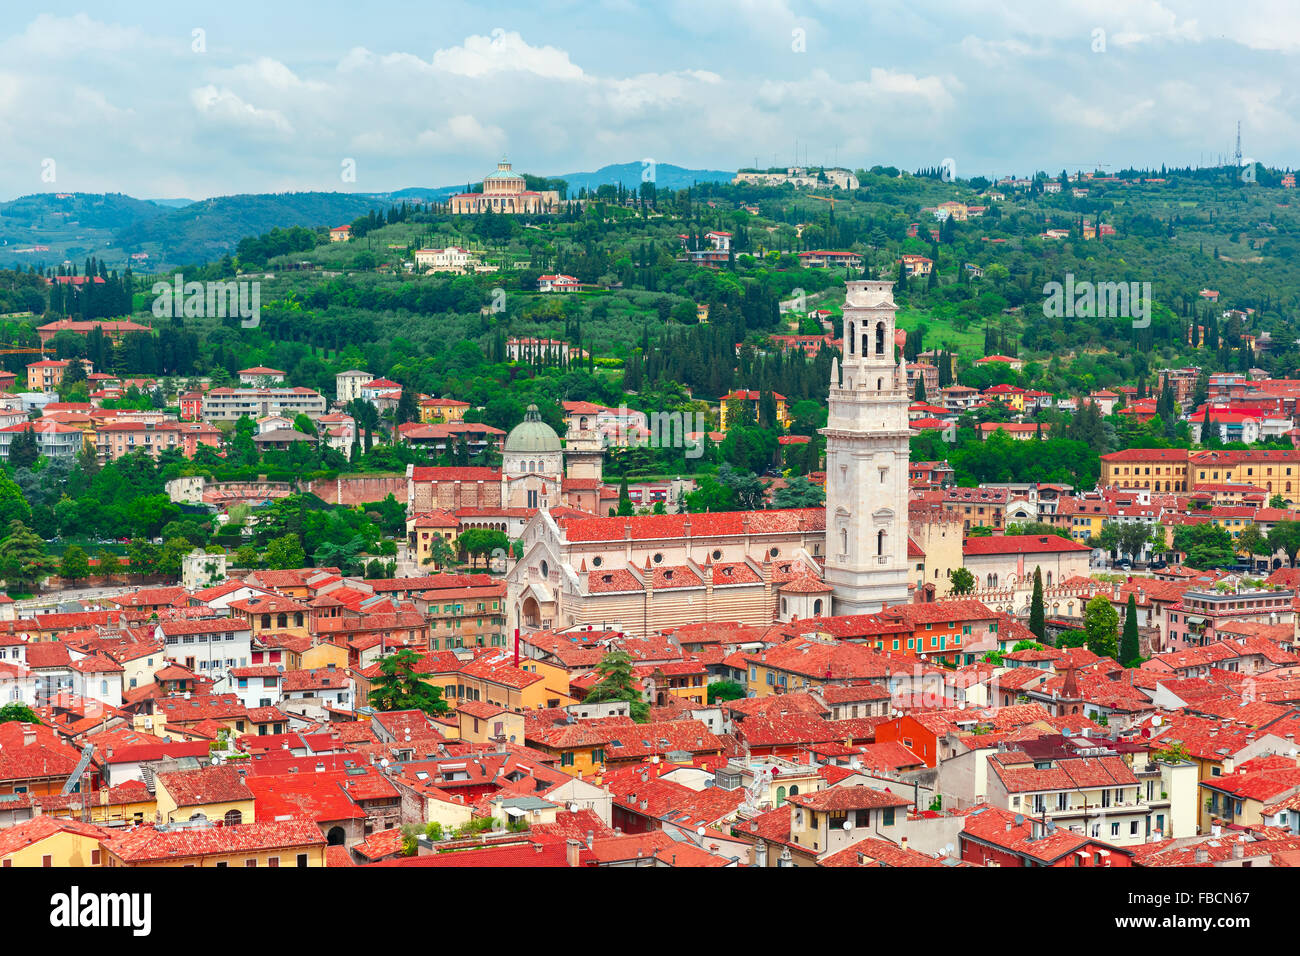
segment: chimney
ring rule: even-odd
[[[566,842],[566,861],[568,866],[576,868],[579,864],[579,856],[582,844],[579,840],[570,838]]]
[[[900,846],[902,850],[906,851],[908,847],[908,837],[904,836],[900,838]]]
[[[1233,844],[1231,851],[1232,859],[1237,860],[1243,859],[1244,855],[1244,848],[1242,843],[1238,842]]]
[[[34,725],[30,724],[23,724],[23,743],[24,747],[33,746],[36,742],[36,733]]]
[[[1194,852],[1194,862],[1200,864],[1208,862],[1208,851],[1202,847],[1197,847]]]
[[[754,849],[754,865],[759,868],[767,868],[767,845],[765,840],[760,840],[756,842]]]
[[[594,831],[589,829],[586,833],[586,845],[589,849],[592,847],[594,840]]]

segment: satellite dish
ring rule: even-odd
[[[380,764],[382,768],[387,768],[389,765],[389,760],[386,758],[381,758]]]
[[[860,770],[862,765],[860,760],[856,758],[851,760],[850,767],[855,771]]]
[[[579,813],[579,808],[576,803],[571,803],[569,807],[570,813],[575,814]]]
[[[706,828],[702,825],[697,828],[696,832],[699,837],[703,838],[706,833]]]
[[[851,831],[852,827],[852,823],[851,820],[846,818],[842,826],[845,831]]]
[[[1162,716],[1157,715],[1152,718],[1152,726],[1157,727],[1162,726],[1163,720]]]

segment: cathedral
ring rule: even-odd
[[[551,514],[545,503],[523,530],[524,556],[507,574],[509,624],[525,629],[601,626],[640,635],[702,621],[735,621],[758,625],[794,619],[871,614],[909,600],[908,506],[909,404],[904,363],[895,357],[896,331],[891,281],[857,280],[848,282],[843,321],[843,359],[833,364],[826,438],[827,489],[825,509],[618,517]]]
[[[510,163],[503,160],[498,165],[496,171],[485,176],[480,191],[454,194],[449,200],[450,213],[457,215],[474,214],[489,212],[500,214],[536,214],[556,211],[562,203],[556,190],[539,191],[529,190],[522,175],[513,171]]]

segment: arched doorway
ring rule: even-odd
[[[327,844],[330,846],[340,846],[344,844],[345,836],[343,828],[338,826],[334,826],[327,832]]]
[[[540,627],[540,609],[538,603],[534,597],[530,596],[523,602],[522,609],[522,620],[525,626],[533,628]]]

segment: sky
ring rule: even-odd
[[[122,192],[143,198],[197,198],[236,193],[310,190],[373,192],[477,182],[505,155],[519,170],[548,176],[643,160],[723,170],[807,161],[861,168],[879,164],[913,169],[951,162],[958,176],[1024,174],[1040,169],[1212,164],[1232,152],[1239,120],[1245,157],[1284,169],[1300,165],[1300,5],[1289,0],[1226,3],[1113,0],[535,0],[527,3],[424,0],[257,0],[202,4],[128,0],[94,3],[4,1],[0,11],[0,200],[40,192]]]

